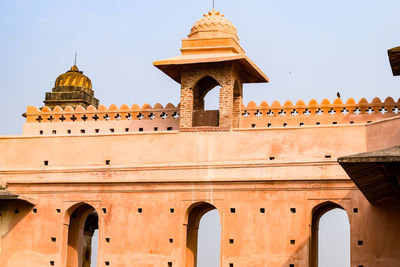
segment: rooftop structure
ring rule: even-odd
[[[182,41],[182,55],[153,63],[182,87],[179,104],[100,106],[94,96],[90,80],[75,67],[58,77],[52,93],[47,93],[44,107],[27,106],[23,135],[0,137],[0,266],[10,267],[35,266],[89,267],[91,262],[92,239],[95,229],[99,233],[97,258],[98,266],[160,267],[196,267],[199,221],[210,210],[218,210],[221,228],[220,267],[260,267],[271,266],[294,267],[318,266],[318,239],[319,219],[328,211],[338,207],[346,212],[350,228],[351,266],[398,267],[400,262],[400,237],[397,181],[398,167],[385,171],[389,157],[380,162],[374,159],[381,152],[370,152],[396,147],[386,152],[395,153],[400,143],[400,101],[397,97],[355,100],[329,99],[279,103],[260,101],[243,104],[243,83],[268,82],[267,77],[246,55],[240,45],[235,26],[214,9],[194,24],[188,37]],[[204,110],[204,97],[215,87],[219,88],[219,110]],[[371,166],[369,159],[379,163]]]

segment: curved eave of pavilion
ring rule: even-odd
[[[376,151],[361,153],[353,155],[342,157],[338,159],[339,163],[371,204],[372,203],[376,203],[382,200],[393,198],[400,199],[400,146],[395,146],[393,147]]]
[[[388,55],[392,70],[394,76],[400,76],[400,46],[388,50]]]
[[[155,66],[177,82],[181,84],[181,69],[183,65],[206,63],[229,62],[229,61],[237,63],[243,73],[242,78],[243,78],[242,83],[268,83],[269,79],[247,56],[243,54],[229,53],[222,53],[220,54],[216,53],[214,54],[206,54],[186,55],[182,55],[170,58],[163,60],[153,62],[154,66]]]
[[[0,202],[3,201],[22,201],[34,206],[35,204],[31,201],[18,195],[8,191],[9,190],[0,190]]]

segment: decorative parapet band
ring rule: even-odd
[[[332,104],[327,98],[321,101],[320,105],[314,98],[307,104],[302,100],[297,101],[295,105],[290,101],[286,101],[282,106],[278,101],[274,101],[271,105],[264,101],[258,106],[252,101],[248,103],[247,107],[243,105],[241,109],[240,128],[269,127],[281,127],[292,126],[315,125],[347,124],[360,123],[367,123],[381,119],[395,116],[400,114],[400,98],[396,103],[392,97],[388,97],[383,103],[379,98],[375,98],[369,103],[365,98],[361,98],[357,103],[353,98],[349,98],[344,104],[340,98],[335,99]]]
[[[141,107],[135,104],[130,107],[124,104],[119,108],[113,104],[108,108],[100,104],[97,110],[94,106],[88,106],[86,110],[83,106],[77,106],[75,109],[69,106],[63,109],[57,105],[53,110],[46,106],[40,109],[33,106],[27,106],[26,119],[26,123],[55,122],[73,122],[92,121],[137,120],[151,120],[164,119],[162,120],[174,119],[174,120],[179,118],[179,104],[176,108],[171,102],[164,107],[158,103],[152,107],[148,104],[145,104]]]
[[[393,98],[389,97],[383,103],[379,98],[375,98],[369,103],[364,97],[357,102],[352,98],[348,99],[344,104],[340,98],[336,98],[332,104],[329,100],[325,99],[320,103],[313,99],[307,104],[302,100],[297,101],[295,105],[290,101],[286,101],[282,106],[278,101],[274,101],[271,105],[264,101],[258,106],[252,101],[246,106],[242,105],[240,115],[240,128],[269,127],[303,126],[306,125],[321,125],[366,123],[395,116],[400,114],[400,99],[396,102]],[[164,108],[161,104],[157,103],[153,107],[146,103],[141,107],[135,104],[130,107],[125,104],[118,108],[114,103],[108,109],[105,105],[100,105],[97,110],[94,106],[90,106],[86,109],[81,106],[74,108],[68,106],[64,109],[57,106],[52,110],[48,107],[39,108],[31,106],[27,107],[26,118],[26,123],[55,122],[76,122],[99,121],[138,121],[157,121],[162,120],[165,122],[179,121],[179,104],[176,108],[173,104],[167,104]]]

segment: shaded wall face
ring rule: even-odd
[[[386,120],[385,121],[377,122],[366,126],[366,137],[367,151],[371,151],[383,149],[398,145],[400,145],[400,116]]]

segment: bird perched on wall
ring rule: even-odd
[[[338,91],[337,94],[337,98],[339,98],[340,100],[341,96],[339,92]]]

